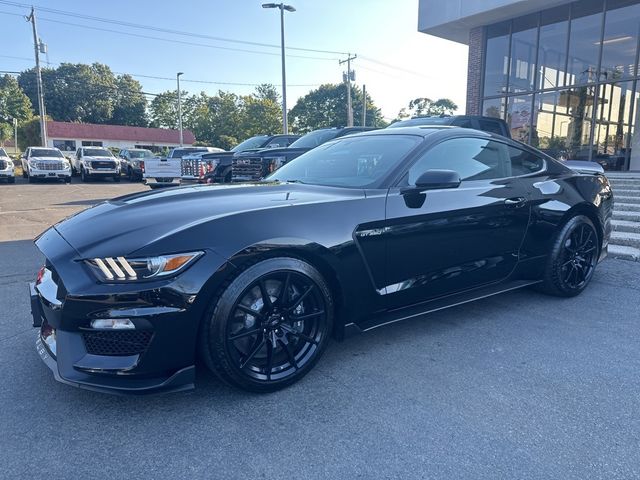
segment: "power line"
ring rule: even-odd
[[[280,48],[280,45],[221,37],[163,28],[122,21],[87,15],[61,10],[34,5],[38,10],[49,13],[105,23],[134,28],[191,37],[241,44],[274,48]],[[340,55],[345,55],[345,52],[298,47],[292,47],[290,46],[286,49],[291,50]],[[0,0],[0,4],[3,4],[16,7],[31,8],[32,5],[4,0]]]

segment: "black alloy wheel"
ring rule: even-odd
[[[564,225],[555,241],[548,263],[542,288],[547,293],[562,296],[575,296],[584,290],[593,276],[599,257],[599,238],[592,221],[587,216],[579,215],[572,218]]]
[[[221,295],[210,318],[203,327],[204,358],[209,367],[222,379],[228,383],[250,391],[266,392],[280,389],[302,378],[312,367],[324,351],[331,331],[333,304],[329,288],[319,272],[309,264],[297,259],[283,257],[268,259],[251,266],[236,278]]]

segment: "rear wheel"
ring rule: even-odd
[[[285,387],[299,380],[313,367],[324,351],[328,342],[333,320],[333,300],[328,286],[319,272],[312,266],[300,260],[287,257],[265,259],[248,268],[235,278],[213,302],[206,316],[201,330],[200,345],[201,355],[208,367],[224,381],[232,385],[249,391],[264,392],[274,391]]]
[[[577,295],[585,289],[593,276],[599,256],[599,242],[597,232],[591,220],[587,216],[579,215],[572,218],[562,227],[555,241],[545,269],[544,279],[540,289],[544,292],[552,295],[569,297]]]

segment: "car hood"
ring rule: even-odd
[[[85,258],[92,258],[119,255],[129,255],[145,247],[153,248],[154,243],[198,225],[233,215],[278,208],[287,208],[303,204],[340,201],[364,196],[364,191],[339,188],[287,183],[261,183],[257,184],[225,185],[217,186],[206,185],[174,188],[129,195],[104,202],[81,212],[55,225],[56,230]]]

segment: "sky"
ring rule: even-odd
[[[113,0],[103,1],[69,0],[34,0],[38,22],[38,34],[49,50],[41,60],[55,66],[61,62],[84,63],[100,62],[109,65],[114,72],[131,74],[142,83],[145,92],[157,93],[175,88],[175,74],[182,71],[181,88],[192,93],[203,91],[213,95],[220,89],[246,95],[254,90],[253,84],[270,83],[281,86],[280,33],[279,9],[261,9],[261,0]],[[297,11],[285,15],[286,46],[340,53],[328,53],[289,49],[286,56],[288,109],[292,108],[296,100],[321,84],[341,82],[346,67],[337,63],[349,53],[359,56],[352,64],[358,86],[365,84],[368,92],[387,120],[395,118],[399,110],[416,97],[451,98],[459,107],[458,113],[464,113],[466,85],[467,46],[417,32],[419,0],[289,0]],[[3,48],[0,52],[0,71],[18,71],[32,67],[34,54],[31,27],[20,15],[28,14],[26,0],[0,0],[0,23],[3,34]],[[71,16],[67,12],[161,29],[168,29],[197,35],[273,45],[269,47],[189,36],[107,23]],[[67,13],[38,11],[39,6]]]

